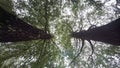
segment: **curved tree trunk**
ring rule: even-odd
[[[116,20],[111,22],[108,24],[98,27],[87,30],[88,31],[84,30],[79,32],[74,32],[72,33],[72,37],[85,39],[86,40],[91,40],[98,41],[111,44],[113,45],[117,45],[120,46],[120,18]]]
[[[12,42],[25,41],[39,39],[45,39],[43,40],[48,39],[52,38],[51,37],[51,35],[46,33],[46,32],[42,30],[32,26],[28,24],[22,20],[17,17],[18,16],[13,15],[6,11],[1,7],[0,8],[0,42]]]

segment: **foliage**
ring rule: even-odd
[[[111,8],[111,5],[106,7],[107,1],[103,2],[101,1],[97,2],[96,0],[77,0],[79,1],[73,0],[3,0],[1,1],[0,2],[0,6],[1,6],[11,13],[15,14],[16,15],[23,20],[34,26],[44,30],[46,30],[50,33],[54,35],[54,37],[50,40],[35,40],[24,42],[18,42],[14,43],[10,42],[6,43],[0,43],[0,67],[3,68],[68,68],[66,67],[75,68],[115,68],[120,67],[120,57],[119,53],[120,51],[120,47],[115,47],[108,44],[105,44],[98,42],[91,41],[96,44],[94,45],[95,53],[93,54],[93,58],[89,59],[88,58],[91,53],[91,49],[88,42],[85,42],[85,46],[83,49],[82,53],[77,58],[72,65],[68,65],[79,52],[81,47],[81,41],[74,39],[70,37],[70,32],[75,31],[79,31],[80,29],[81,28],[87,30],[91,25],[95,25],[99,26],[105,24],[110,21],[116,18],[117,18]],[[76,1],[75,2],[72,2],[72,1]]]

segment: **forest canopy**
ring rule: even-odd
[[[2,40],[8,40],[5,42],[0,42],[0,67],[3,68],[56,68],[116,68],[120,67],[120,46],[114,46],[114,45],[96,41],[86,40],[82,38],[78,39],[76,38],[72,38],[71,35],[72,32],[77,32],[87,30],[91,30],[97,27],[101,27],[102,26],[110,23],[114,21],[119,18],[120,10],[120,1],[118,0],[1,0],[0,3],[0,41],[2,37]],[[110,36],[114,34],[112,33],[111,32]],[[111,25],[110,28],[112,28]],[[9,41],[12,40],[14,41]]]

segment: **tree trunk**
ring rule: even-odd
[[[72,33],[72,37],[85,39],[86,40],[91,40],[98,41],[111,44],[114,45],[120,46],[120,18],[116,20],[111,22],[108,24],[98,27],[87,30],[85,30],[78,32],[74,32]]]
[[[46,33],[46,32],[42,30],[32,26],[22,20],[16,16],[11,14],[3,9],[4,8],[0,7],[0,42],[12,42],[25,41],[32,40],[41,39],[45,39],[43,40],[48,39],[52,38],[51,37],[51,35]]]

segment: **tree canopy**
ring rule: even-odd
[[[48,34],[52,35],[54,36],[50,39],[46,40],[40,39],[26,41],[14,42],[8,42],[4,43],[0,42],[0,67],[3,68],[116,68],[120,67],[120,47],[100,42],[92,41],[90,42],[93,44],[94,48],[94,52],[92,56],[90,56],[92,51],[91,47],[87,41],[84,42],[84,47],[82,48],[82,41],[80,39],[72,38],[70,37],[71,32],[77,32],[83,30],[88,30],[91,25],[101,26],[107,24],[116,19],[119,18],[119,4],[120,4],[118,0],[67,0],[1,0],[0,3],[0,8],[1,6],[4,10],[23,21],[27,24],[30,25],[36,29],[39,29]],[[3,22],[3,18],[1,18],[1,16],[3,17],[1,13],[2,12],[0,9],[0,31],[1,33]],[[25,35],[30,35],[28,31]],[[25,31],[30,30],[28,27]],[[15,26],[16,29],[19,26]],[[34,32],[29,31],[33,34]],[[11,23],[15,22],[17,21],[13,21]],[[82,49],[82,51],[81,52],[81,47]],[[6,16],[7,15],[3,16],[6,17]]]

